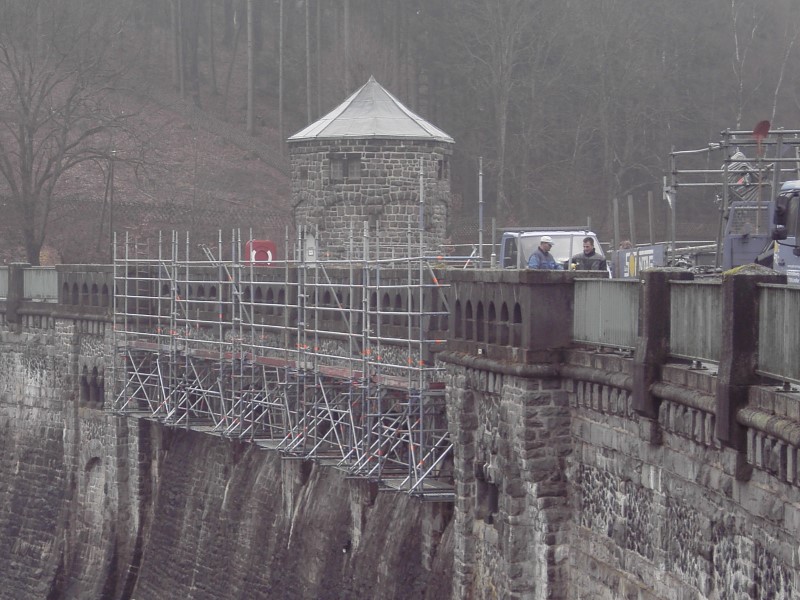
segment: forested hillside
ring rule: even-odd
[[[108,260],[109,230],[141,236],[160,227],[210,231],[217,227],[265,227],[263,235],[282,237],[292,223],[284,139],[336,106],[372,75],[405,104],[456,139],[452,176],[455,195],[452,234],[466,236],[477,215],[479,157],[483,157],[485,208],[501,224],[578,224],[589,218],[602,235],[611,231],[611,199],[631,196],[644,208],[647,191],[655,194],[660,227],[668,220],[660,189],[670,149],[703,147],[725,129],[750,129],[762,118],[787,129],[800,128],[800,26],[796,0],[720,0],[659,2],[636,0],[27,0],[0,0],[0,192],[5,210],[3,249],[5,260],[37,260],[41,248],[66,261]],[[714,199],[698,197],[680,207],[677,224],[690,235],[703,235],[716,227]]]

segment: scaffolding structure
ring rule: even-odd
[[[447,428],[443,367],[435,365],[435,352],[443,346],[447,315],[446,287],[410,235],[404,257],[378,258],[379,232],[371,236],[365,223],[360,245],[352,237],[350,257],[340,261],[309,260],[307,240],[314,237],[303,230],[294,246],[294,258],[260,265],[247,262],[240,233],[234,230],[228,247],[221,233],[215,247],[190,243],[189,234],[160,235],[157,241],[114,240],[114,306],[115,388],[113,411],[155,420],[164,424],[251,442],[280,452],[284,458],[312,460],[344,470],[349,476],[367,478],[386,488],[434,501],[452,501],[452,446]]]
[[[685,200],[678,197],[693,190],[701,197],[713,196],[719,208],[719,217],[715,247],[715,266],[721,266],[721,251],[726,227],[734,236],[762,236],[765,243],[769,240],[771,224],[771,202],[777,195],[783,182],[800,178],[800,130],[768,129],[769,123],[763,121],[752,131],[726,130],[721,132],[721,140],[698,149],[671,151],[669,161],[669,173],[664,177],[663,194],[670,207],[671,250],[675,252],[678,246],[676,228],[677,205]],[[765,123],[767,129],[758,130]]]

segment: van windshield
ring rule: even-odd
[[[583,250],[583,239],[588,236],[584,233],[575,234],[563,233],[554,233],[549,235],[553,238],[553,245],[550,251],[556,261],[563,264],[567,263],[571,257],[579,252]],[[521,237],[521,244],[525,262],[523,266],[527,265],[527,260],[540,244],[541,235]],[[595,240],[595,249],[602,257],[603,253],[596,239]]]

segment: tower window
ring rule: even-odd
[[[342,182],[346,180],[357,180],[361,178],[361,159],[359,155],[333,155],[330,159],[330,180],[333,182]]]
[[[449,180],[449,162],[447,159],[437,160],[437,180]]]

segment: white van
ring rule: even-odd
[[[553,245],[550,252],[558,263],[568,270],[571,257],[583,250],[583,239],[590,236],[594,241],[595,249],[600,256],[605,256],[595,233],[586,229],[558,228],[509,228],[502,231],[498,261],[499,266],[503,268],[522,269],[527,268],[529,258],[538,246],[543,235],[549,235],[553,240]]]

